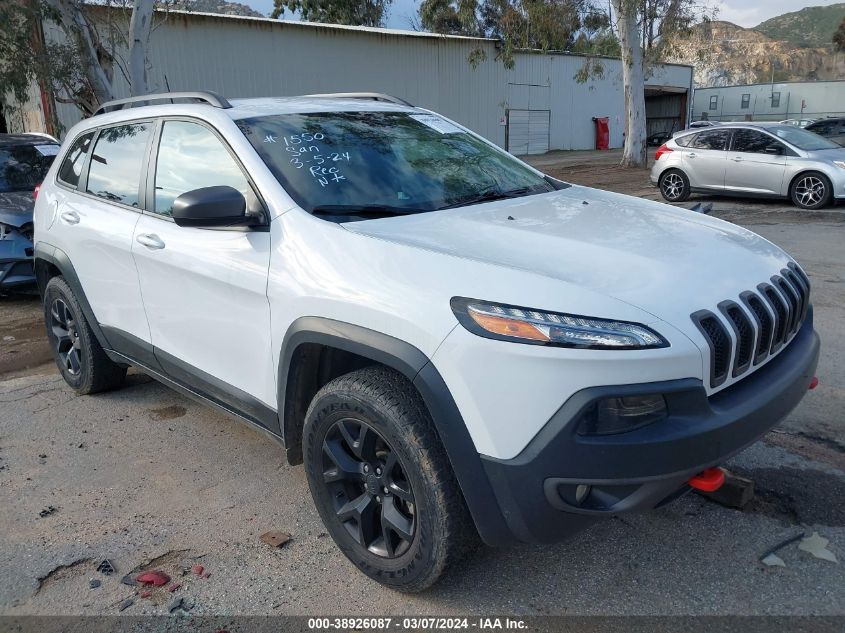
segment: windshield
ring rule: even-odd
[[[37,184],[42,182],[53,161],[60,146],[53,144],[45,145],[17,145],[0,147],[0,193],[4,193],[24,191],[32,192]]]
[[[551,191],[555,188],[519,161],[436,115],[410,112],[330,112],[326,113],[298,113],[259,117],[238,121],[239,126],[279,181],[302,208],[311,213],[327,211],[354,213],[355,208],[400,213],[418,213],[500,198]]]
[[[841,146],[815,133],[798,127],[784,125],[768,127],[767,130],[798,148],[802,150],[809,151],[831,149],[841,149]]]

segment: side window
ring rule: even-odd
[[[696,135],[691,134],[687,134],[687,135],[676,137],[674,140],[676,144],[682,147],[688,147],[691,141]]]
[[[226,185],[235,188],[247,198],[252,193],[247,180],[240,168],[218,137],[207,128],[197,123],[182,121],[165,121],[163,127],[158,152],[155,179],[155,212],[170,217],[174,200],[183,193],[205,187]]]
[[[721,151],[726,149],[729,132],[722,130],[710,130],[698,133],[695,138],[689,146],[699,149],[716,150]]]
[[[93,149],[87,183],[87,192],[110,201],[117,202],[134,207],[138,207],[140,178],[143,167],[146,146],[151,127],[151,123],[133,123],[102,129]]]
[[[62,182],[72,187],[77,187],[81,173],[82,167],[93,137],[94,132],[89,132],[77,138],[65,156],[58,172],[58,179]]]
[[[766,148],[772,146],[781,146],[779,142],[767,135],[759,131],[748,129],[739,129],[734,132],[733,150],[737,152],[760,153],[766,153]]]

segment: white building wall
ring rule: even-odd
[[[593,115],[610,117],[611,147],[622,147],[623,110],[621,60],[603,58],[604,75],[579,83],[574,78],[586,61],[583,57],[552,54],[518,53],[510,71],[497,59],[494,41],[392,31],[190,13],[171,12],[151,34],[151,84],[156,91],[212,90],[231,98],[294,95],[325,92],[370,91],[389,93],[452,118],[501,146],[505,146],[505,119],[508,108],[550,110],[550,148],[555,149],[586,149],[594,147]],[[689,88],[693,69],[684,66],[662,66],[655,69],[648,85]],[[57,104],[58,116],[67,129],[81,117],[73,106]],[[486,60],[472,68],[467,57],[478,47],[486,53]],[[116,98],[128,96],[128,87],[120,74],[116,73]],[[47,38],[61,37],[57,29],[47,29]]]
[[[789,118],[820,118],[828,116],[845,116],[845,81],[815,81],[813,82],[790,82],[707,88],[696,88],[694,92],[692,119],[697,120],[704,118],[702,113],[707,113],[708,119],[726,121],[740,121],[750,117],[753,120],[781,120]],[[745,93],[749,95],[749,108],[742,108],[742,97]],[[772,93],[780,93],[779,104],[772,106]],[[716,97],[716,110],[710,109],[711,97]],[[802,100],[805,105],[802,112]]]

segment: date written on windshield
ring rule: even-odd
[[[350,152],[326,152],[317,143],[325,139],[324,133],[319,132],[314,133],[304,133],[280,137],[269,134],[264,139],[264,143],[277,143],[284,144],[285,150],[289,155],[291,165],[297,169],[306,168],[312,177],[323,187],[346,180],[340,167],[344,162],[348,163],[350,159]]]

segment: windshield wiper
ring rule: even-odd
[[[527,186],[504,191],[500,191],[496,189],[487,190],[475,196],[469,197],[452,204],[440,207],[442,209],[448,209],[491,201],[518,197],[529,192],[531,188]]]
[[[385,205],[318,205],[312,209],[312,214],[337,215],[407,215],[426,212],[426,209]]]

